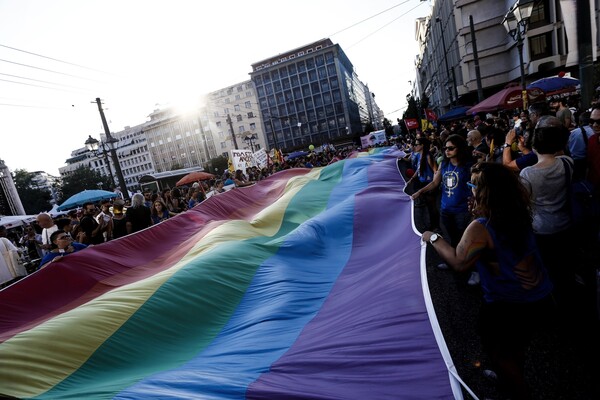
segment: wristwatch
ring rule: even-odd
[[[507,148],[511,147],[511,145],[506,143],[502,145],[501,148],[503,151],[506,147]]]
[[[442,236],[436,233],[433,233],[430,237],[429,241],[431,245],[432,244],[438,240],[442,238]]]

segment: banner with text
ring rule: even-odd
[[[239,149],[237,150],[231,150],[231,158],[233,165],[234,171],[239,169],[246,173],[246,169],[256,165],[252,150],[243,150]]]

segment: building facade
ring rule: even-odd
[[[520,64],[516,41],[506,32],[502,22],[509,9],[515,4],[515,0],[436,0],[433,4],[431,16],[416,20],[416,37],[421,51],[416,60],[417,84],[419,96],[428,96],[431,108],[437,109],[438,115],[448,111],[453,104],[472,105],[478,103],[474,49],[470,26],[472,17],[482,86],[484,97],[488,97],[512,82],[520,83]],[[523,43],[523,59],[526,83],[564,71],[577,76],[579,67],[576,57],[577,43],[574,1],[539,0],[535,2]],[[591,36],[595,61],[597,56],[598,32],[597,25],[600,1],[594,0],[590,17],[592,24]],[[448,68],[444,65],[447,60]]]
[[[290,149],[329,142],[334,139],[363,131],[366,124],[380,112],[368,88],[359,80],[352,64],[338,44],[334,44],[330,39],[324,39],[252,64],[251,79],[255,87],[264,130],[269,148]]]
[[[207,107],[210,110],[208,114],[211,132],[212,132],[217,154],[228,156],[230,149],[250,149],[256,151],[266,147],[266,143],[261,115],[258,105],[258,101],[252,81],[248,80],[210,93],[206,98]]]
[[[10,172],[4,161],[0,159],[0,215],[4,215],[8,216],[15,215],[25,215],[25,211]]]
[[[143,128],[155,173],[187,168],[198,167],[202,168],[210,159],[216,157],[217,153],[210,128],[210,122],[208,116],[208,108],[204,106],[199,108],[193,112],[182,114],[177,113],[173,108],[168,108],[157,110],[150,114],[150,121],[145,123]]]
[[[110,134],[117,140],[117,155],[123,176],[128,190],[134,193],[140,189],[139,181],[142,176],[156,172],[153,164],[148,145],[147,138],[144,131],[145,124],[141,124],[133,127],[128,126],[122,131]],[[115,167],[111,162],[112,175],[117,179],[114,181],[118,182],[115,171]],[[102,140],[106,139],[103,135]]]
[[[59,178],[55,176],[49,174],[43,171],[34,171],[32,179],[32,184],[35,188],[48,191],[50,193],[51,197],[50,203],[53,205],[57,203],[59,194],[57,190],[57,186],[59,185]]]

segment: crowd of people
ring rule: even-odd
[[[326,147],[323,151],[306,153],[299,156],[275,162],[268,167],[260,168],[253,166],[244,171],[238,170],[232,173],[228,170],[221,176],[215,179],[197,182],[192,185],[165,189],[157,192],[147,191],[135,194],[127,202],[119,197],[98,202],[87,202],[79,208],[68,211],[65,215],[55,218],[46,212],[36,216],[36,221],[22,228],[16,229],[9,233],[4,229],[4,236],[8,236],[6,242],[11,244],[10,249],[21,254],[26,264],[31,264],[30,270],[42,268],[74,252],[82,250],[91,245],[96,245],[134,233],[167,220],[192,208],[209,198],[234,188],[249,186],[281,170],[292,168],[309,168],[325,166],[336,161],[346,158],[352,149],[348,148],[336,150],[332,147]],[[19,277],[27,274],[21,273]]]
[[[579,327],[584,326],[566,315],[576,314],[591,323],[584,328],[598,332],[598,306],[596,302],[600,217],[600,104],[587,111],[574,114],[562,100],[532,104],[526,109],[510,115],[506,112],[483,115],[443,125],[436,129],[400,135],[395,145],[408,155],[399,161],[409,164],[407,188],[412,188],[412,199],[428,216],[422,239],[430,244],[443,260],[437,267],[463,273],[469,270],[468,284],[482,288],[484,305],[480,313],[479,329],[483,346],[488,353],[499,382],[513,398],[528,398],[529,391],[523,376],[524,356],[532,334],[557,318],[564,323]],[[321,153],[312,152],[272,164],[264,168],[252,167],[225,173],[216,179],[197,182],[189,187],[168,188],[158,192],[147,191],[133,195],[130,204],[119,198],[95,203],[90,202],[56,220],[44,212],[13,241],[42,268],[74,252],[137,232],[164,221],[232,188],[249,186],[283,169],[321,167],[346,158],[353,149],[338,150],[326,148]],[[574,188],[577,183],[589,189],[587,208],[577,216]],[[594,292],[593,296],[585,297],[580,294]]]
[[[491,113],[448,124],[436,130],[415,133],[401,138],[399,146],[409,155],[401,161],[408,163],[409,182],[415,204],[428,216],[422,240],[429,243],[444,262],[436,267],[444,269],[451,268],[460,275],[472,270],[467,283],[480,286],[483,296],[478,325],[482,346],[493,364],[487,372],[497,377],[499,385],[510,398],[527,399],[530,393],[524,377],[525,354],[532,336],[553,323],[561,324],[566,337],[575,341],[598,335],[599,312],[597,278],[600,265],[600,104],[579,113],[567,108],[566,101],[560,100],[536,103],[517,113]],[[597,360],[598,347],[585,350],[594,356],[589,360]],[[578,188],[586,188],[584,198],[577,196]],[[597,336],[590,342],[597,343]]]

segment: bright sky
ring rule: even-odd
[[[294,2],[267,0],[243,1],[156,0],[0,0],[0,156],[11,169],[41,170],[55,175],[73,150],[82,146],[89,134],[98,139],[103,129],[94,98],[101,97],[110,128],[114,132],[146,121],[148,115],[161,104],[178,104],[215,90],[249,79],[252,63],[327,37],[340,45],[354,65],[359,77],[376,95],[376,101],[390,120],[401,116],[415,73],[414,62],[418,49],[414,38],[415,19],[430,14],[430,1],[410,0],[308,0]]]

